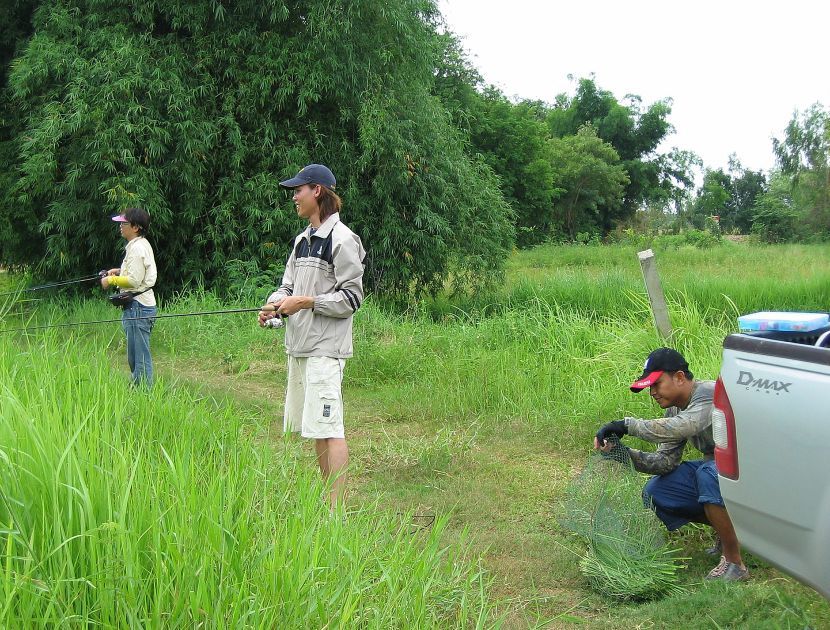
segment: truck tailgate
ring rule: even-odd
[[[743,335],[731,335],[724,341],[724,358],[721,377],[734,413],[738,468],[738,480],[720,477],[721,490],[742,545],[830,597],[830,444],[830,350]]]

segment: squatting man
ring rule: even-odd
[[[660,348],[649,354],[642,374],[629,388],[636,393],[648,387],[653,400],[666,411],[663,418],[646,420],[628,417],[601,426],[594,439],[594,447],[608,453],[615,445],[606,439],[613,434],[620,438],[627,434],[658,444],[656,452],[646,452],[631,448],[627,449],[636,470],[654,475],[643,488],[643,499],[647,507],[651,507],[670,532],[692,521],[713,526],[718,538],[716,545],[708,551],[714,555],[721,553],[720,563],[707,574],[707,579],[742,580],[749,576],[741,557],[739,543],[719,489],[718,474],[714,460],[714,442],[712,434],[711,417],[713,406],[714,382],[694,379],[686,359],[678,352],[669,348]],[[703,454],[703,460],[681,462],[687,440]]]

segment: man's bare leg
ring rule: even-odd
[[[328,449],[327,439],[315,439],[315,447],[318,463],[323,479],[327,480],[329,476]]]
[[[348,459],[349,454],[346,440],[342,438],[315,439],[315,446],[318,458],[318,463],[324,480],[331,483],[330,490],[330,506],[333,510],[338,503],[345,499]]]
[[[704,504],[704,509],[708,523],[714,528],[720,538],[722,545],[722,553],[726,560],[735,564],[741,567],[745,566],[742,561],[739,543],[730,518],[725,507],[712,504]]]

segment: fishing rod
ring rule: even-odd
[[[106,271],[101,271],[95,275],[81,278],[45,284],[9,292],[0,293],[0,297],[41,290],[74,284],[98,280],[104,275],[106,275]]]
[[[151,316],[98,320],[46,325],[18,328],[0,330],[0,334],[4,333],[13,332],[29,331],[53,328],[57,328],[119,322],[182,317],[222,314],[228,314],[265,311],[271,313],[274,305],[266,305],[261,307],[225,310],[218,310],[187,313],[166,314]],[[280,316],[278,315],[273,318],[266,321],[264,326],[274,328],[281,328],[284,324],[283,320],[289,316],[284,315]]]

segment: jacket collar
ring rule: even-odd
[[[339,221],[339,213],[336,212],[327,218],[314,233],[314,236],[322,238],[327,238],[335,226]],[[308,238],[310,235],[310,227],[306,229],[305,234]]]

